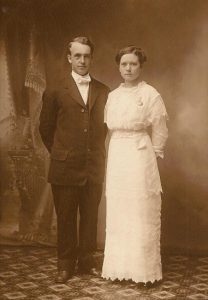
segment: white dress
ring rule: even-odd
[[[135,87],[127,88],[122,84],[116,89],[110,93],[105,110],[105,120],[110,132],[110,139],[108,153],[106,177],[106,198],[107,204],[106,237],[102,277],[107,279],[116,280],[131,279],[136,282],[153,282],[162,278],[160,247],[161,211],[161,191],[162,191],[156,156],[163,157],[163,151],[168,133],[166,125],[167,113],[162,99],[160,95],[153,87],[142,81]],[[146,130],[150,125],[152,129],[151,139]]]

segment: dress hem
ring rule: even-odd
[[[121,281],[125,280],[129,281],[127,280],[132,280],[134,282],[138,284],[139,283],[143,283],[145,284],[149,282],[152,284],[154,283],[162,280],[162,276],[158,276],[157,278],[147,280],[143,280],[130,277],[126,277],[122,276],[121,277],[113,276],[106,276],[102,274],[101,277],[104,279],[113,281],[117,280]]]

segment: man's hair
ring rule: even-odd
[[[71,47],[74,42],[77,42],[84,45],[88,45],[89,46],[91,50],[91,54],[93,54],[94,50],[94,46],[93,44],[88,37],[77,37],[75,38],[71,41],[69,42],[68,47],[68,53],[71,54]]]
[[[121,57],[126,54],[135,54],[137,56],[141,66],[143,66],[144,62],[148,61],[147,60],[146,54],[145,53],[142,49],[137,47],[133,45],[129,45],[131,46],[128,46],[119,50],[115,58],[117,64],[119,65],[120,63]]]

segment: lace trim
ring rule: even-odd
[[[119,87],[120,88],[125,91],[125,89],[128,93],[130,91],[135,91],[136,90],[145,84],[147,83],[144,81],[140,81],[136,86],[128,87],[125,86],[125,83],[121,83]]]
[[[148,120],[150,123],[151,124],[155,123],[157,121],[161,120],[163,117],[167,122],[169,119],[169,117],[167,113],[161,113],[163,114],[159,114],[149,118]]]
[[[104,274],[102,274],[101,277],[107,280],[113,280],[111,281],[120,280],[118,281],[127,280],[131,280],[135,282],[136,283],[145,283],[145,284],[149,282],[154,283],[155,281],[159,281],[162,280],[162,275],[159,275],[159,274],[155,276],[153,276],[147,280],[147,279],[145,280],[144,278],[140,277],[133,276],[127,275],[123,275],[119,276],[115,275],[108,276]]]

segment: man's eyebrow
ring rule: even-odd
[[[80,53],[76,53],[73,55],[78,56],[82,55],[87,56],[92,55],[89,53],[85,54],[87,53],[84,54]]]

